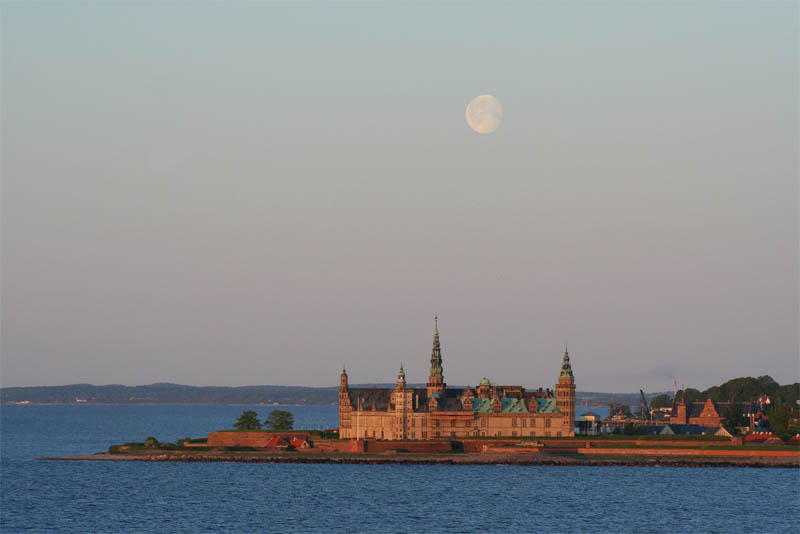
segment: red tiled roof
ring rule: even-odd
[[[747,442],[762,442],[770,440],[780,439],[771,432],[754,432],[745,436],[744,441]]]

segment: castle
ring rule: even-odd
[[[574,436],[575,383],[568,353],[565,349],[559,378],[554,391],[549,390],[527,391],[521,386],[503,386],[492,384],[485,376],[475,388],[448,388],[444,381],[437,317],[435,325],[428,383],[424,389],[407,387],[402,364],[394,388],[349,388],[346,370],[341,373],[339,392],[339,438],[363,438],[397,440],[405,439],[420,440],[483,436],[532,436],[559,437]]]

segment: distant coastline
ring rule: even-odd
[[[0,404],[5,405],[199,405],[294,406],[334,406],[338,404],[338,387],[279,386],[266,385],[229,387],[211,386],[191,386],[167,383],[136,386],[76,384],[59,386],[0,387]],[[640,393],[576,392],[577,407],[607,406],[610,400],[620,404],[638,405]],[[354,384],[354,388],[387,387],[387,384]],[[646,394],[650,397],[659,393]]]

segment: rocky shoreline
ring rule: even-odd
[[[637,467],[740,467],[763,468],[800,468],[800,463],[794,459],[754,458],[722,458],[718,459],[686,457],[682,458],[648,458],[636,459],[578,458],[571,456],[549,455],[531,455],[526,457],[499,455],[472,454],[455,457],[428,456],[406,457],[391,456],[377,457],[306,455],[302,456],[276,455],[168,454],[127,455],[103,453],[91,455],[67,456],[38,458],[38,460],[83,461],[128,461],[151,462],[207,462],[254,463],[321,464],[406,465],[503,465],[526,466],[597,466],[618,467],[622,466]]]

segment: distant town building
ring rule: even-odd
[[[602,423],[601,417],[598,414],[591,412],[586,412],[578,418],[577,422],[578,432],[581,435],[596,435],[600,434]]]
[[[714,402],[710,398],[703,402],[696,402],[686,403],[683,397],[675,402],[669,415],[669,424],[694,425],[709,427],[718,427],[722,425],[731,406],[735,404],[741,408],[743,413],[749,420],[748,428],[753,429],[764,425],[767,419],[766,411],[771,402],[768,396],[763,395],[755,401],[734,403],[730,402]]]
[[[663,435],[701,435],[718,436],[731,437],[731,434],[723,427],[719,426],[715,427],[711,426],[705,426],[693,424],[671,424],[673,423],[659,427],[662,429],[656,434]]]
[[[407,387],[405,373],[401,364],[395,388],[349,388],[347,371],[341,372],[339,394],[339,434],[341,438],[410,439],[428,439],[483,436],[531,436],[562,437],[574,435],[575,383],[568,352],[564,353],[560,374],[554,392],[547,390],[528,391],[521,386],[504,386],[493,384],[484,376],[475,388],[448,388],[444,382],[438,319],[435,324],[428,382],[425,389]]]

